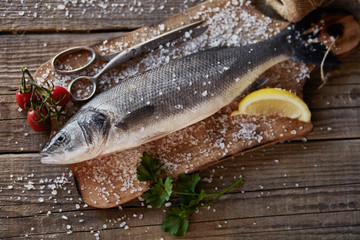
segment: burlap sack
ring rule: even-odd
[[[285,19],[291,22],[297,22],[299,21],[305,16],[313,10],[322,5],[326,0],[266,0],[266,4],[271,5],[275,11],[279,14]]]

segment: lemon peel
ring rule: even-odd
[[[298,119],[305,122],[310,122],[311,118],[311,113],[306,103],[299,97],[293,93],[289,92],[289,91],[277,88],[265,88],[253,92],[249,94],[244,98],[240,101],[239,105],[238,110],[231,113],[231,116],[242,114],[249,115],[274,115],[284,117],[288,117],[294,119]]]

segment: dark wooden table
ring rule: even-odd
[[[61,49],[76,45],[88,45],[117,36],[129,30],[155,23],[201,2],[193,0],[111,1],[0,1],[0,150],[0,239],[43,239],[47,238],[64,239],[166,239],[173,238],[159,228],[165,214],[163,210],[148,208],[139,200],[132,201],[119,208],[104,210],[91,208],[82,203],[76,191],[73,179],[68,166],[52,166],[40,164],[38,151],[48,138],[48,133],[36,133],[28,126],[25,112],[19,112],[12,89],[16,89],[20,84],[21,66],[27,66],[33,74],[38,66],[52,57]],[[207,180],[200,183],[208,193],[228,186],[240,175],[244,175],[246,181],[209,208],[201,211],[192,217],[187,237],[215,239],[360,239],[360,48],[346,58],[340,66],[331,70],[328,83],[318,90],[320,83],[319,73],[314,73],[305,88],[305,100],[311,109],[314,131],[303,138],[264,148],[208,168],[200,173]],[[360,4],[357,0],[335,1],[335,7],[344,7],[360,17]],[[259,3],[261,9],[271,13],[269,7]]]

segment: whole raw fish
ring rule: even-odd
[[[100,94],[82,107],[48,142],[40,152],[45,157],[41,158],[42,163],[57,164],[66,164],[79,162],[126,149],[133,148],[166,135],[197,122],[210,116],[242,94],[254,85],[261,74],[271,67],[280,62],[290,59],[318,65],[322,62],[326,48],[319,44],[308,44],[300,34],[305,28],[298,24],[292,24],[278,34],[266,40],[253,44],[241,47],[227,47],[215,48],[199,52],[182,58],[135,76]],[[336,56],[330,53],[325,61],[325,65],[333,65],[338,63]]]

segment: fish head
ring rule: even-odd
[[[102,147],[106,144],[109,130],[109,117],[104,113],[92,109],[88,109],[78,113],[65,124],[45,145],[40,152],[43,157],[41,158],[41,162],[47,164],[71,164],[91,159],[101,155]]]

